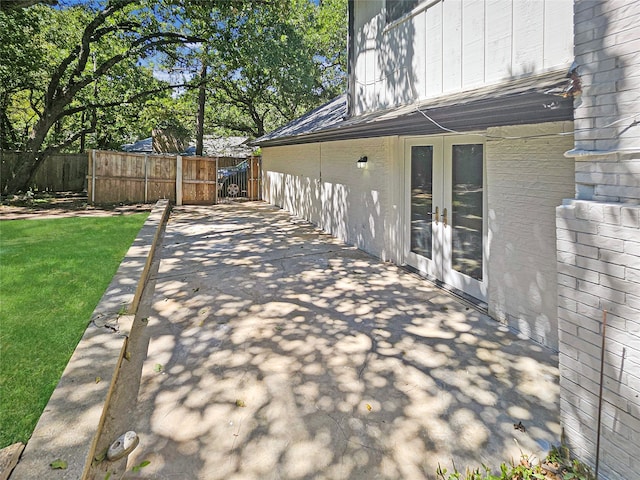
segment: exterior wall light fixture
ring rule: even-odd
[[[366,168],[367,166],[368,159],[367,156],[361,156],[357,161],[357,168],[362,169]]]

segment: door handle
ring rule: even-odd
[[[447,225],[447,208],[444,208],[443,210],[442,219],[443,217],[443,221],[445,228]]]

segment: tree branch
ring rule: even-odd
[[[58,0],[2,0],[0,3],[0,11],[9,11],[13,9],[17,9],[21,8],[24,9],[32,6],[38,4],[44,4],[53,6],[58,4]]]
[[[56,121],[75,114],[94,109],[107,108],[130,105],[136,101],[163,91],[186,87],[191,88],[193,84],[187,83],[182,84],[168,85],[151,90],[140,92],[128,98],[117,101],[102,103],[83,103],[83,105],[66,109],[59,113],[55,118]]]
[[[95,132],[95,128],[93,127],[84,128],[70,136],[62,142],[58,144],[54,145],[47,146],[42,152],[42,156],[47,156],[57,152],[66,147],[71,145],[79,139],[84,135]]]

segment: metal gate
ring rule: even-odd
[[[259,186],[260,180],[260,157],[249,157],[244,159],[223,157],[218,159],[218,200],[223,199],[227,200],[235,198],[260,199],[260,190]]]

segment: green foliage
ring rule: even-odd
[[[19,441],[26,443],[63,370],[85,329],[92,312],[110,281],[124,255],[146,218],[146,213],[131,216],[0,221],[0,269],[2,304],[0,338],[1,352],[0,363],[0,448]]]
[[[138,472],[143,468],[151,464],[152,463],[148,460],[144,460],[139,464],[132,467],[131,471],[134,472]]]
[[[162,122],[195,134],[195,113],[198,109],[197,92],[202,84],[206,85],[206,131],[218,134],[238,133],[259,136],[289,121],[340,93],[346,84],[346,0],[325,0],[317,4],[310,0],[277,0],[265,2],[214,0],[209,2],[169,0],[96,0],[89,2],[62,3],[56,7],[42,4],[0,10],[0,130],[3,148],[30,152],[8,183],[8,194],[26,189],[30,178],[47,154],[60,150],[72,151],[90,148],[117,148],[121,145],[150,135]],[[185,85],[179,88],[158,76],[160,70],[185,79]],[[205,76],[198,75],[204,63],[207,67]]]
[[[33,100],[29,93],[43,88],[47,77],[48,51],[41,47],[46,43],[42,27],[50,21],[51,9],[39,6],[28,9],[17,9],[7,12],[0,10],[0,81],[0,148],[18,148],[25,143],[30,126],[37,115],[32,106]]]
[[[60,469],[62,470],[67,469],[68,465],[69,464],[65,461],[61,459],[57,459],[50,463],[50,467],[53,469]]]
[[[193,34],[206,39],[205,43],[184,57],[183,69],[196,73],[203,61],[207,63],[207,132],[220,134],[237,133],[258,136],[280,126],[342,92],[346,83],[346,0],[331,0],[322,2],[318,5],[308,0],[282,0],[278,2],[267,2],[256,5],[249,2],[239,2],[215,9],[206,8],[195,2],[189,2],[177,15],[178,7],[174,7],[174,15],[184,20],[183,28]],[[196,93],[184,92],[183,99],[192,104],[195,113]],[[194,87],[200,82],[200,77],[193,77]]]
[[[588,466],[582,464],[578,461],[570,458],[568,447],[562,446],[560,447],[553,447],[543,462],[538,462],[526,455],[522,456],[519,463],[507,464],[503,462],[499,467],[500,474],[494,474],[492,468],[483,464],[481,468],[467,469],[463,474],[454,465],[452,472],[439,465],[436,471],[436,478],[442,480],[595,480]]]

